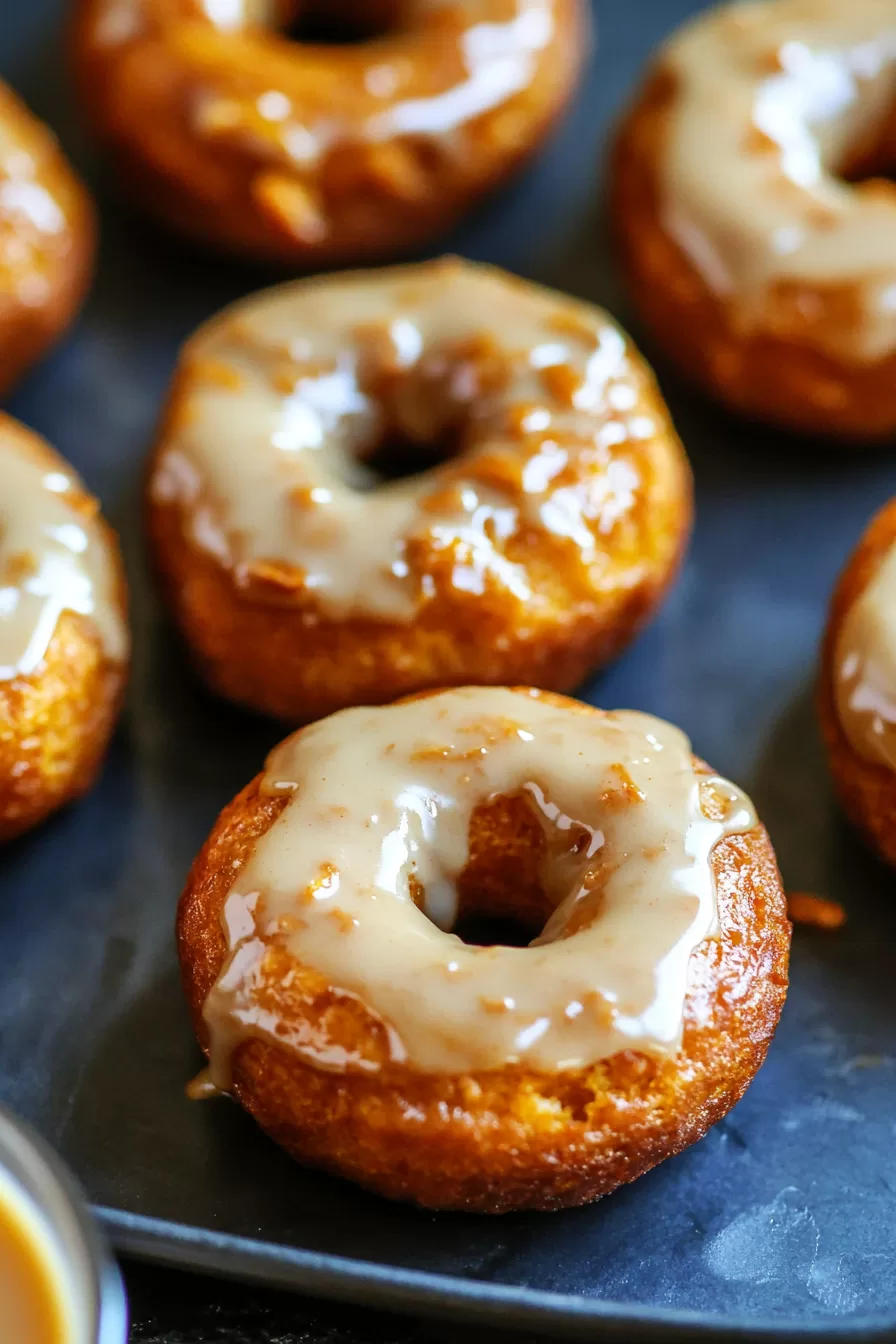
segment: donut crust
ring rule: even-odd
[[[92,203],[86,191],[64,157],[51,132],[0,81],[0,121],[6,143],[12,152],[27,154],[35,164],[33,176],[27,179],[44,189],[62,218],[62,228],[36,236],[29,225],[24,233],[15,215],[0,208],[0,396],[8,390],[19,378],[61,335],[79,308],[91,276],[96,230]],[[0,155],[0,183],[8,179],[5,165]]]
[[[243,1038],[232,1055],[233,1094],[269,1135],[295,1158],[359,1182],[382,1195],[432,1208],[495,1213],[526,1209],[549,1210],[586,1203],[630,1181],[697,1140],[736,1103],[764,1060],[786,994],[790,928],[774,853],[763,826],[720,842],[711,859],[718,889],[721,938],[704,941],[691,956],[683,1048],[674,1058],[663,1060],[633,1051],[621,1052],[586,1069],[548,1074],[517,1067],[458,1076],[427,1074],[389,1061],[382,1027],[356,1000],[335,996],[324,978],[280,949],[269,950],[266,980],[275,1012],[287,1020],[326,1018],[330,1037],[381,1060],[378,1073],[320,1071],[286,1048],[259,1037]],[[184,989],[201,1046],[209,1048],[202,1008],[227,956],[220,915],[236,869],[281,812],[286,799],[261,795],[259,775],[225,808],[192,868],[178,909],[177,938]],[[539,886],[531,814],[514,799],[500,799],[474,812],[470,833],[470,862],[459,882],[459,895],[469,889],[478,908],[533,916],[532,895]]]
[[[668,358],[687,379],[738,412],[796,431],[857,441],[882,440],[896,433],[896,354],[874,361],[847,362],[813,346],[813,332],[825,328],[850,329],[858,320],[857,297],[848,286],[777,283],[769,292],[761,327],[749,333],[740,329],[729,304],[713,291],[663,224],[660,172],[670,115],[676,96],[676,79],[670,72],[657,68],[619,127],[612,151],[609,184],[611,226],[629,293],[639,317]]]
[[[0,681],[0,842],[10,840],[44,820],[49,814],[84,794],[92,785],[98,773],[121,706],[127,675],[127,664],[111,661],[106,655],[99,633],[90,618],[67,609],[61,614],[43,660],[33,673]],[[30,451],[44,456],[49,470],[69,467],[42,439],[0,414],[0,428],[5,436],[28,437]],[[106,542],[117,564],[120,610],[126,611],[126,585],[116,535],[105,525]]]
[[[355,66],[334,68],[319,79],[304,68],[298,44],[294,59],[276,34],[223,33],[195,20],[145,19],[146,32],[130,38],[121,49],[101,36],[109,0],[80,0],[73,30],[73,61],[78,90],[95,133],[110,155],[115,175],[138,204],[173,229],[207,246],[290,267],[333,268],[382,260],[419,250],[452,228],[484,196],[494,191],[538,150],[566,108],[590,44],[586,10],[580,0],[555,0],[549,48],[540,52],[528,85],[460,126],[449,146],[441,133],[396,134],[375,142],[349,136],[310,169],[268,142],[271,128],[256,111],[256,99],[296,87],[300,99],[309,79],[357,88],[359,105],[366,75],[363,43]],[[427,98],[441,75],[438,35],[428,31],[419,52],[397,58],[408,71],[408,100]],[[195,103],[210,87],[221,105],[240,108],[241,128],[208,133],[195,125]],[[143,11],[164,6],[144,0]],[[391,10],[390,2],[371,9]]]
[[[835,694],[835,660],[839,636],[848,612],[869,585],[890,548],[896,543],[896,503],[896,499],[888,502],[872,520],[847,563],[835,587],[823,642],[818,694],[819,717],[834,786],[844,812],[883,859],[896,867],[896,774],[883,765],[867,759],[855,750],[844,732],[837,709]]]

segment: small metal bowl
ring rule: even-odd
[[[119,1270],[104,1241],[72,1176],[50,1147],[27,1124],[0,1106],[0,1170],[24,1191],[55,1237],[56,1247],[70,1279],[74,1300],[69,1303],[73,1316],[75,1338],[94,1344],[126,1344],[128,1329],[126,1299]]]

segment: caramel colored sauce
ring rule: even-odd
[[[837,175],[856,157],[874,159],[868,148],[886,138],[896,112],[896,10],[889,0],[764,0],[723,6],[687,25],[664,49],[661,65],[675,76],[676,89],[663,168],[665,225],[711,288],[731,302],[747,329],[764,317],[771,288],[780,283],[849,288],[855,299],[855,320],[830,325],[824,336],[832,354],[875,361],[896,348],[896,186],[876,180],[851,186]]]
[[[222,911],[229,956],[203,1008],[210,1033],[210,1081],[227,1090],[231,1052],[246,1036],[259,1035],[290,1047],[317,1067],[334,1070],[379,1068],[379,1063],[327,1039],[326,1026],[283,1017],[266,981],[269,952],[279,967],[310,967],[339,996],[357,999],[384,1031],[391,1061],[434,1073],[464,1073],[516,1065],[549,1070],[580,1068],[627,1048],[674,1055],[683,1033],[688,964],[695,947],[719,931],[711,851],[726,836],[751,830],[757,822],[750,800],[726,780],[697,774],[686,735],[661,720],[637,712],[586,713],[533,691],[463,687],[389,707],[348,709],[286,739],[268,758],[262,790],[290,800],[241,870]],[[549,914],[540,933],[526,947],[470,945],[455,935],[460,887],[470,856],[470,826],[477,808],[504,797],[521,797],[547,839],[539,876]]]
[[[59,1255],[39,1214],[23,1191],[0,1170],[0,1336],[5,1344],[88,1344],[83,1334],[77,1331],[71,1309],[71,1286]]]

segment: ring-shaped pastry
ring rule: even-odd
[[[661,49],[645,88],[624,121],[613,158],[611,188],[616,237],[633,300],[644,323],[685,374],[735,409],[791,428],[859,440],[891,436],[896,430],[896,185],[883,179],[896,166],[896,21],[890,0],[766,0],[729,5],[694,19]]]
[[[823,648],[819,700],[820,716],[834,784],[845,812],[887,862],[896,866],[896,619],[893,614],[896,597],[896,500],[889,501],[872,520],[847,563],[834,592]]]
[[[70,167],[50,131],[32,115],[8,87],[0,82],[0,395],[54,342],[71,320],[84,295],[91,273],[95,231],[93,211],[88,195]]]
[[[439,685],[520,681],[566,691],[623,647],[656,607],[679,564],[691,520],[690,469],[651,374],[627,339],[603,311],[493,270],[452,261],[284,285],[238,303],[198,331],[182,355],[149,475],[149,529],[170,604],[206,678],[221,694],[295,722]],[[371,468],[384,453],[421,474],[384,483]]]
[[[128,659],[125,582],[117,541],[71,467],[41,438],[7,416],[0,414],[0,840],[7,840],[39,822],[52,811],[82,794],[93,782],[115,722],[122,697]]]
[[[179,953],[187,1000],[211,1067],[194,1092],[228,1091],[292,1154],[389,1195],[431,1207],[491,1212],[576,1205],[607,1193],[695,1141],[738,1100],[764,1059],[785,997],[790,928],[773,850],[746,796],[693,758],[685,734],[648,714],[601,712],[547,693],[491,687],[432,693],[387,707],[350,709],[295,733],[270,755],[264,771],[224,810],[193,867],[178,912]],[[525,931],[520,946],[491,935],[483,946],[459,937],[470,917],[512,920]]]
[[[582,0],[399,0],[379,6],[388,22],[385,35],[355,45],[329,46],[291,41],[281,30],[297,15],[350,18],[357,5],[240,0],[223,5],[206,0],[80,0],[75,35],[75,62],[83,99],[98,135],[114,159],[117,174],[150,212],[199,240],[290,265],[335,265],[395,256],[439,236],[537,148],[566,104],[588,46]]]

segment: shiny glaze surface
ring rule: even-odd
[[[452,261],[280,287],[240,303],[200,330],[186,348],[172,412],[163,433],[150,487],[155,502],[180,506],[193,542],[229,566],[237,583],[262,598],[313,605],[327,615],[409,620],[440,594],[495,594],[514,605],[524,623],[547,602],[526,567],[533,540],[545,539],[586,588],[600,586],[609,538],[624,531],[641,495],[638,449],[663,429],[642,412],[640,375],[630,361],[626,338],[602,311],[489,269]],[[448,435],[457,454],[451,460],[411,478],[379,485],[363,461],[381,439],[396,435],[409,442],[422,468],[433,459],[433,445]]]
[[[834,669],[834,689],[840,722],[852,747],[866,759],[896,771],[896,549],[895,545],[884,556],[873,578],[848,611],[837,640]]]
[[[62,612],[68,610],[91,617],[110,660],[121,662],[127,658],[128,636],[121,608],[118,571],[98,517],[98,502],[85,492],[75,473],[42,442],[8,418],[0,415],[0,681],[31,675],[39,668]]]
[[[455,210],[457,193],[478,192],[535,142],[564,99],[582,53],[579,0],[407,0],[386,6],[386,32],[347,46],[295,41],[282,32],[298,6],[238,0],[85,0],[80,6],[78,47],[86,99],[100,101],[96,119],[104,137],[162,175],[161,194],[185,192],[195,203],[194,226],[217,232],[207,206],[214,202],[255,219],[218,221],[217,233],[256,249],[334,254],[345,244],[357,255],[395,251],[396,241],[382,237],[384,201],[426,217],[433,232],[432,193],[441,194],[446,213]],[[333,17],[326,5],[310,5],[311,13]]]
[[[686,735],[662,721],[640,713],[584,714],[533,692],[464,687],[387,707],[347,710],[286,739],[268,758],[262,789],[290,800],[235,879],[221,916],[230,954],[203,1010],[210,1034],[211,1077],[216,1087],[228,1087],[230,1053],[245,1035],[266,1035],[327,1070],[377,1067],[307,1028],[293,1032],[258,995],[267,949],[278,946],[325,977],[337,993],[356,997],[384,1025],[392,1060],[435,1073],[466,1073],[520,1064],[549,1071],[578,1068],[628,1048],[673,1055],[681,1041],[690,952],[718,930],[711,851],[723,836],[752,830],[757,820],[748,798],[724,779],[697,775]],[[551,913],[541,933],[525,948],[468,945],[450,931],[458,915],[457,881],[469,861],[468,835],[475,808],[501,796],[521,796],[534,809],[546,833],[540,877]]]
[[[824,343],[830,353],[858,360],[880,360],[896,348],[896,186],[878,179],[850,185],[836,175],[856,161],[887,171],[875,146],[891,141],[896,107],[896,12],[890,0],[764,0],[728,6],[699,17],[674,37],[661,54],[661,67],[675,75],[676,95],[670,117],[663,170],[666,227],[711,288],[734,305],[746,331],[763,323],[770,288],[782,284],[844,289],[849,295],[844,320],[824,326]]]

